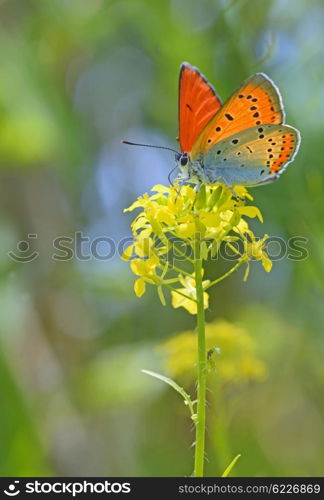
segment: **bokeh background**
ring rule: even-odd
[[[0,156],[0,242],[0,369],[1,391],[0,434],[0,475],[119,476],[172,476],[192,474],[194,436],[186,408],[175,391],[139,372],[143,368],[172,374],[193,393],[195,385],[183,359],[192,337],[177,333],[194,329],[194,318],[184,311],[161,306],[154,289],[138,300],[133,293],[134,276],[117,255],[107,258],[107,242],[98,245],[99,258],[89,257],[89,242],[75,241],[77,231],[90,240],[103,236],[119,241],[130,236],[131,214],[123,214],[123,208],[156,183],[165,183],[175,160],[170,152],[122,146],[121,138],[177,147],[177,81],[180,62],[186,60],[199,67],[225,99],[248,75],[264,70],[280,86],[286,109],[288,123],[301,129],[302,143],[297,159],[277,183],[253,190],[256,205],[262,210],[266,222],[254,226],[255,231],[288,239],[295,236],[305,237],[308,257],[302,260],[284,258],[275,262],[271,275],[265,274],[259,263],[253,264],[248,283],[242,283],[242,269],[214,291],[207,317],[217,345],[223,346],[215,375],[210,377],[207,474],[217,476],[237,453],[243,453],[234,473],[241,476],[323,476],[324,466],[324,334],[323,184],[324,82],[324,6],[322,0],[160,0],[0,0]],[[75,251],[69,260],[53,260],[53,241],[58,235],[73,238],[64,245]],[[8,256],[10,250],[23,260],[34,251],[39,253],[30,263],[18,262]],[[226,269],[226,263],[216,262],[208,270],[217,274]]]

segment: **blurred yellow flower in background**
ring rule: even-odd
[[[206,342],[208,357],[213,361],[209,363],[210,371],[216,371],[218,377],[221,381],[235,383],[242,382],[246,382],[250,380],[261,381],[267,377],[267,368],[264,362],[257,356],[255,342],[253,338],[244,327],[229,322],[225,320],[218,320],[206,324]],[[197,359],[197,337],[196,332],[192,330],[190,330],[179,333],[158,346],[158,351],[162,358],[162,362],[166,371],[171,377],[186,376],[195,379]]]

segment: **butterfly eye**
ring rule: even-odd
[[[186,166],[188,162],[188,156],[186,155],[182,155],[180,161],[181,166]]]

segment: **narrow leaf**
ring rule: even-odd
[[[199,209],[205,206],[206,202],[206,185],[204,184],[202,184],[200,188],[196,197],[195,205],[197,209]]]
[[[165,298],[163,292],[163,290],[161,286],[158,286],[157,289],[158,295],[161,302],[164,307],[166,304]]]
[[[146,374],[158,379],[162,381],[170,386],[182,396],[184,400],[186,405],[188,405],[191,415],[192,417],[194,414],[193,403],[189,394],[173,380],[170,378],[149,370],[142,369],[141,371]]]
[[[228,477],[228,476],[231,472],[233,468],[234,467],[241,456],[241,454],[238,454],[232,461],[229,465],[225,470],[221,477]]]

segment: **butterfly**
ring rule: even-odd
[[[235,92],[223,103],[212,86],[197,68],[185,61],[180,66],[179,85],[179,101],[178,108],[180,153],[168,147],[134,143],[127,141],[121,141],[126,144],[167,149],[175,152],[176,167],[181,173],[175,178],[180,184],[193,183],[199,186],[203,183],[212,184],[223,183],[235,194],[232,186],[243,186],[252,187],[266,184],[278,179],[289,163],[293,161],[300,145],[300,134],[298,130],[285,124],[285,115],[281,95],[278,88],[268,76],[263,73],[257,73],[247,78]]]
[[[223,105],[213,87],[196,67],[184,61],[181,65],[179,80],[179,140],[181,152],[176,155],[177,166],[181,172],[177,179],[182,182],[214,184],[220,182],[229,187],[239,185],[252,187],[262,185],[276,180],[294,158],[298,150],[300,142],[300,134],[298,130],[285,124],[285,115],[281,96],[279,90],[269,77],[263,73],[257,73],[247,78]]]

